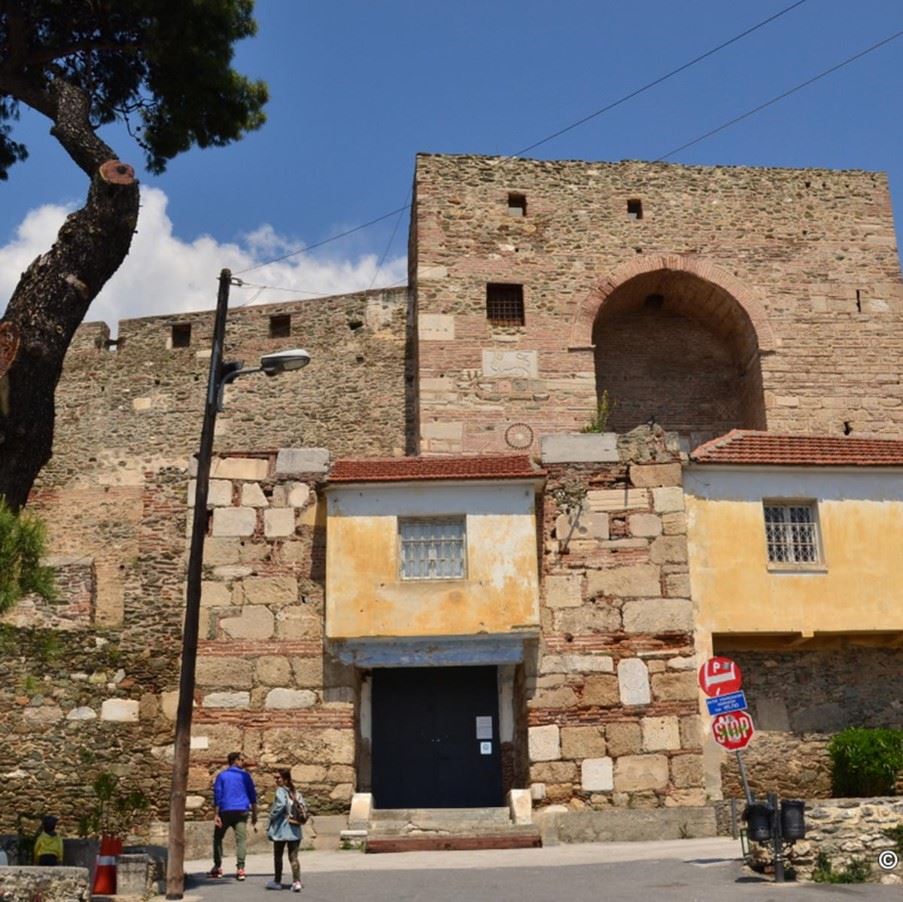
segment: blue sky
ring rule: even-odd
[[[407,203],[417,151],[494,154],[515,152],[634,90],[791,4],[792,0],[759,0],[755,2],[548,0],[379,0],[257,0],[258,37],[238,45],[237,68],[270,83],[267,125],[235,146],[185,153],[159,178],[142,173],[146,200],[133,253],[96,302],[92,317],[104,319],[213,306],[216,273],[223,264],[238,268],[328,237]],[[530,152],[533,157],[596,160],[654,159],[902,29],[903,7],[897,0],[809,0],[761,29],[642,95]],[[903,93],[902,37],[762,112],[671,158],[682,163],[877,169],[889,171],[898,216],[903,198],[900,98]],[[46,123],[34,114],[24,116],[17,135],[29,145],[32,157],[0,185],[0,298],[8,297],[18,272],[49,243],[66,208],[78,203],[85,190],[84,178],[47,134]],[[245,290],[235,301],[259,303],[403,281],[407,215],[401,215],[390,246],[395,218],[256,273],[258,283],[293,288],[295,292]],[[120,129],[104,134],[123,159],[139,164],[141,154]]]

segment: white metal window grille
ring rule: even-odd
[[[819,547],[815,506],[811,504],[764,504],[766,534],[769,563],[816,563],[819,559]]]
[[[401,565],[401,578],[408,580],[453,579],[465,577],[465,523],[463,519],[431,519],[427,520],[403,520],[399,521]]]

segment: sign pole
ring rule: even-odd
[[[753,799],[749,785],[745,766],[742,754],[742,750],[737,750],[736,754],[738,765],[740,778],[746,799],[748,805],[752,805],[754,800]]]

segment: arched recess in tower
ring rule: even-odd
[[[615,288],[599,306],[593,327],[597,397],[606,391],[614,406],[607,428],[622,433],[651,420],[686,437],[692,447],[735,428],[766,429],[766,422],[758,337],[747,312],[726,289],[695,274],[666,268],[635,275]]]

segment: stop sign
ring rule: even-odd
[[[755,732],[753,721],[745,710],[717,715],[712,722],[712,735],[716,742],[724,748],[731,751],[735,751],[745,748],[749,743]]]
[[[729,658],[716,656],[708,659],[700,668],[698,674],[698,681],[701,689],[709,697],[715,697],[739,691],[742,685],[742,673],[738,665]]]

